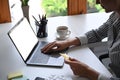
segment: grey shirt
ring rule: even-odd
[[[103,41],[101,40],[107,37],[109,39],[107,40],[108,46],[108,51],[111,62],[111,66],[110,66],[114,73],[119,77],[120,77],[120,15],[118,14],[119,13],[113,12],[110,16],[108,20],[102,25],[97,29],[89,31],[90,32],[85,33],[85,36],[79,37],[80,40],[82,45],[87,44],[98,42]],[[114,80],[114,78],[109,79],[111,78],[107,79],[110,80]],[[101,79],[104,80],[106,79]],[[116,80],[118,80],[117,78]]]

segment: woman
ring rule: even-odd
[[[42,52],[46,53],[52,51],[56,51],[61,50],[74,45],[76,46],[77,45],[82,45],[80,46],[87,44],[98,42],[99,42],[106,37],[108,37],[108,49],[109,55],[111,62],[110,66],[113,71],[116,75],[118,77],[120,77],[120,32],[119,34],[120,26],[120,0],[96,0],[96,3],[102,4],[100,5],[106,10],[104,11],[109,12],[113,11],[113,13],[112,13],[107,21],[97,29],[96,30],[92,30],[86,33],[85,34],[85,35],[71,39],[72,40],[60,41],[56,41],[49,44],[45,46],[42,50]],[[80,77],[85,77],[91,80],[120,80],[119,78],[117,79],[118,78],[108,77],[103,75],[91,68],[87,65],[75,59],[71,58],[70,59],[65,61],[68,65],[69,64],[74,74],[77,75],[82,76]]]

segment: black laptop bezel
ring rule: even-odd
[[[27,18],[23,17],[12,27],[13,28],[8,31],[8,33],[7,33],[13,44],[13,43],[19,54],[19,53],[22,59],[22,58],[26,65],[27,60],[29,60],[30,57],[33,54],[33,52],[35,50],[35,47],[37,47],[38,43],[39,43],[39,39],[35,45],[34,47],[28,56],[26,60],[23,59],[22,55],[20,54],[20,52],[11,37],[10,34],[12,32],[12,30],[14,30],[23,20]],[[30,26],[32,30],[33,30],[32,27]],[[34,31],[33,31],[34,32]],[[35,34],[35,33],[34,34]]]

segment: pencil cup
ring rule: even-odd
[[[42,38],[47,37],[48,36],[47,31],[47,24],[48,20],[46,19],[46,15],[42,15],[42,19],[40,15],[39,14],[39,22],[33,15],[32,17],[34,18],[36,26],[36,29],[37,37]]]
[[[43,38],[48,36],[47,31],[47,20],[45,21],[41,21],[41,23],[35,27],[37,27],[37,37],[42,38]]]

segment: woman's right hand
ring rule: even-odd
[[[72,45],[76,46],[74,45],[80,45],[81,44],[79,39],[77,37],[63,41],[55,41],[48,44],[43,48],[40,50],[44,53],[48,53],[51,52],[60,51],[65,49],[69,47],[70,46],[74,46]]]
[[[69,48],[69,46],[67,41],[56,41],[52,42],[48,44],[43,48],[40,50],[44,53],[53,52],[55,51],[59,51],[67,48],[68,46]]]

